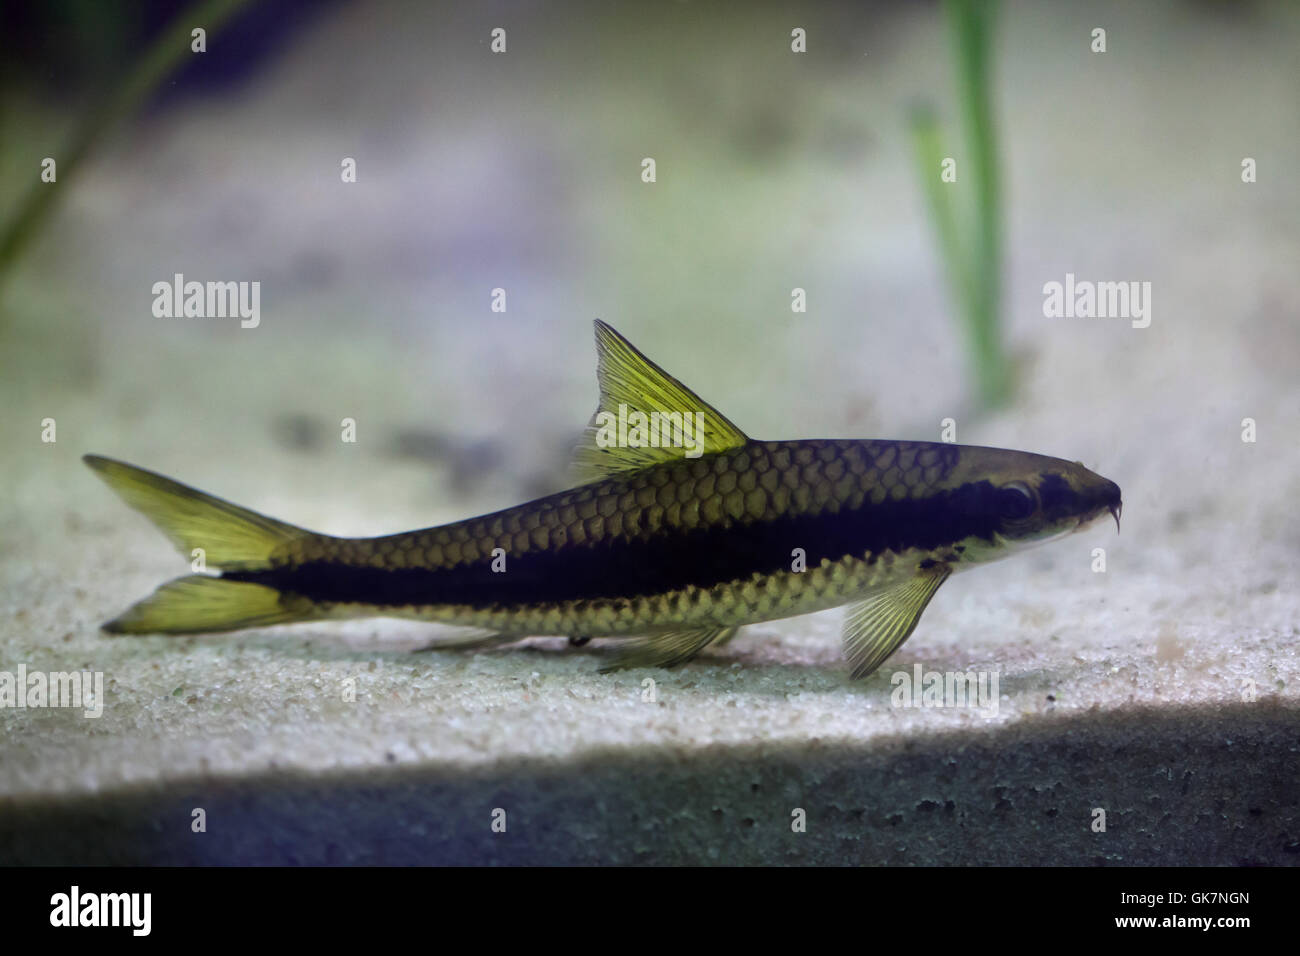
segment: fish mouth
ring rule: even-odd
[[[1108,513],[1112,516],[1116,524],[1117,533],[1120,533],[1120,519],[1123,502],[1117,501],[1111,504],[1104,505],[1080,517],[1073,531],[1081,531],[1093,525],[1102,517]]]
[[[1096,481],[1085,494],[1090,500],[1091,506],[1081,519],[1077,527],[1082,528],[1093,523],[1097,519],[1108,513],[1115,520],[1117,535],[1120,531],[1120,520],[1122,508],[1122,499],[1121,490],[1117,484],[1099,476]]]

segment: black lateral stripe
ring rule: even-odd
[[[994,485],[984,480],[924,498],[868,504],[857,510],[787,517],[753,523],[657,534],[650,537],[506,556],[506,572],[492,573],[489,561],[443,569],[383,569],[317,561],[267,571],[226,573],[224,578],[263,584],[319,602],[363,603],[381,606],[460,604],[477,607],[516,606],[647,596],[694,586],[705,587],[790,570],[793,548],[804,548],[809,568],[823,560],[918,548],[928,550],[948,546],[972,536],[990,540],[998,526]]]

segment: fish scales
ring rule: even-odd
[[[957,446],[933,443],[815,440],[752,443],[705,459],[680,459],[451,525],[371,539],[312,538],[292,543],[272,559],[274,570],[233,575],[237,579],[266,584],[323,604],[387,607],[404,615],[543,635],[581,632],[597,636],[633,628],[738,624],[831,607],[888,578],[899,555],[924,556],[945,543],[929,541],[924,549],[909,545],[910,527],[884,523],[899,500],[924,501],[951,470],[959,454]],[[853,522],[873,522],[894,534],[871,549],[856,546]],[[496,548],[505,557],[504,571],[492,572],[489,559]],[[793,549],[802,548],[807,571],[794,571]]]

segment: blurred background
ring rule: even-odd
[[[5,5],[0,25],[0,389],[0,649],[31,666],[111,666],[122,701],[171,701],[174,680],[208,694],[227,642],[105,641],[95,626],[181,568],[160,537],[103,490],[77,460],[86,451],[119,457],[300,525],[341,535],[380,534],[454,520],[567,487],[567,455],[596,403],[591,319],[603,318],[756,438],[883,437],[935,440],[951,418],[957,442],[1015,447],[1083,462],[1124,488],[1124,535],[1094,534],[951,583],[903,654],[986,653],[1013,671],[1030,633],[1053,631],[1057,660],[1035,661],[1032,696],[1093,661],[1072,697],[1077,708],[1234,699],[1244,673],[1279,696],[1284,733],[1295,736],[1300,392],[1300,195],[1294,165],[1300,150],[1300,6],[1290,2],[1004,3],[982,25],[988,112],[970,107],[954,4],[701,4],[306,2],[64,2]],[[104,719],[87,745],[84,722],[6,713],[3,789],[14,800],[275,761],[304,768],[386,762],[372,726],[326,753],[302,754],[292,737],[137,714]],[[1009,386],[1000,402],[982,398],[970,326],[931,192],[941,173],[924,152],[930,134],[958,164],[951,191],[969,275],[996,276],[993,332]],[[821,726],[874,734],[840,697],[834,622],[771,626],[758,647],[824,668]],[[154,283],[186,280],[261,282],[260,320],[155,317]],[[1091,280],[1151,283],[1150,327],[1119,318],[1047,318],[1045,283]],[[296,632],[302,666],[364,665],[399,626],[376,622]],[[492,747],[452,730],[401,750],[417,762]],[[998,189],[984,195],[972,143],[990,145]],[[593,662],[511,664],[508,654],[487,667],[561,668],[577,682]],[[225,681],[227,706],[254,713],[263,701]],[[245,641],[275,662],[283,636]],[[1096,545],[1109,549],[1107,574],[1088,568]],[[56,183],[40,182],[44,158],[58,162]],[[194,27],[206,28],[205,53],[189,50]],[[342,419],[356,420],[356,443],[340,441]],[[634,734],[639,747],[662,742],[655,729]],[[980,244],[980,209],[998,242]],[[57,421],[57,442],[41,441],[44,419]],[[442,658],[417,665],[436,684]],[[1243,419],[1256,422],[1257,442],[1242,442]]]

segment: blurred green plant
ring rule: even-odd
[[[1013,390],[1011,367],[1003,347],[1001,324],[1002,266],[1001,186],[990,92],[990,62],[996,0],[944,0],[944,12],[949,25],[957,73],[959,101],[965,151],[960,157],[958,183],[944,183],[939,176],[943,160],[953,154],[945,151],[935,112],[925,106],[912,111],[911,127],[922,180],[955,301],[962,318],[980,406],[989,409],[1008,402]],[[957,184],[971,184],[971,189],[956,189]],[[954,197],[969,197],[961,206]]]
[[[203,0],[180,12],[98,107],[91,110],[74,130],[67,144],[57,153],[59,177],[55,185],[41,181],[35,174],[31,185],[7,223],[0,227],[0,282],[4,278],[50,217],[67,186],[99,141],[118,123],[138,110],[191,53],[191,30],[196,27],[204,27],[209,41],[249,0]]]

